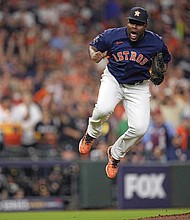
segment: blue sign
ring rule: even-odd
[[[117,179],[118,191],[118,205],[120,209],[135,208],[160,208],[169,207],[169,168],[162,166],[130,166],[120,164],[119,171]]]

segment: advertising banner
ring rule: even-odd
[[[169,168],[161,166],[131,166],[121,165],[119,171],[117,180],[118,186],[118,204],[119,208],[123,209],[132,208],[158,208],[169,207]]]
[[[63,201],[59,198],[37,198],[33,199],[9,199],[0,201],[0,212],[6,211],[4,212],[15,211],[23,211],[42,210],[49,210],[64,209]]]

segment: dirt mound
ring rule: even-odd
[[[161,215],[154,217],[140,218],[137,220],[190,220],[190,213],[184,213],[186,214],[182,214],[168,215]]]

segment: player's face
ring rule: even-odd
[[[147,26],[147,24],[141,23],[139,23],[135,21],[129,20],[127,24],[127,28],[128,36],[129,37],[131,41],[135,42],[139,40],[144,34],[144,32]]]

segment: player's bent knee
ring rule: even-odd
[[[127,132],[129,132],[132,136],[136,137],[140,137],[144,136],[147,130],[147,126],[140,126],[136,127],[133,127],[135,128],[130,127]]]
[[[147,128],[145,127],[140,128],[142,129],[137,129],[136,131],[136,135],[138,136],[142,136],[140,137],[144,136],[147,130]]]
[[[96,108],[96,115],[100,116],[99,117],[99,118],[103,118],[109,116],[113,113],[113,110],[110,110],[110,108],[106,107],[102,108]]]

